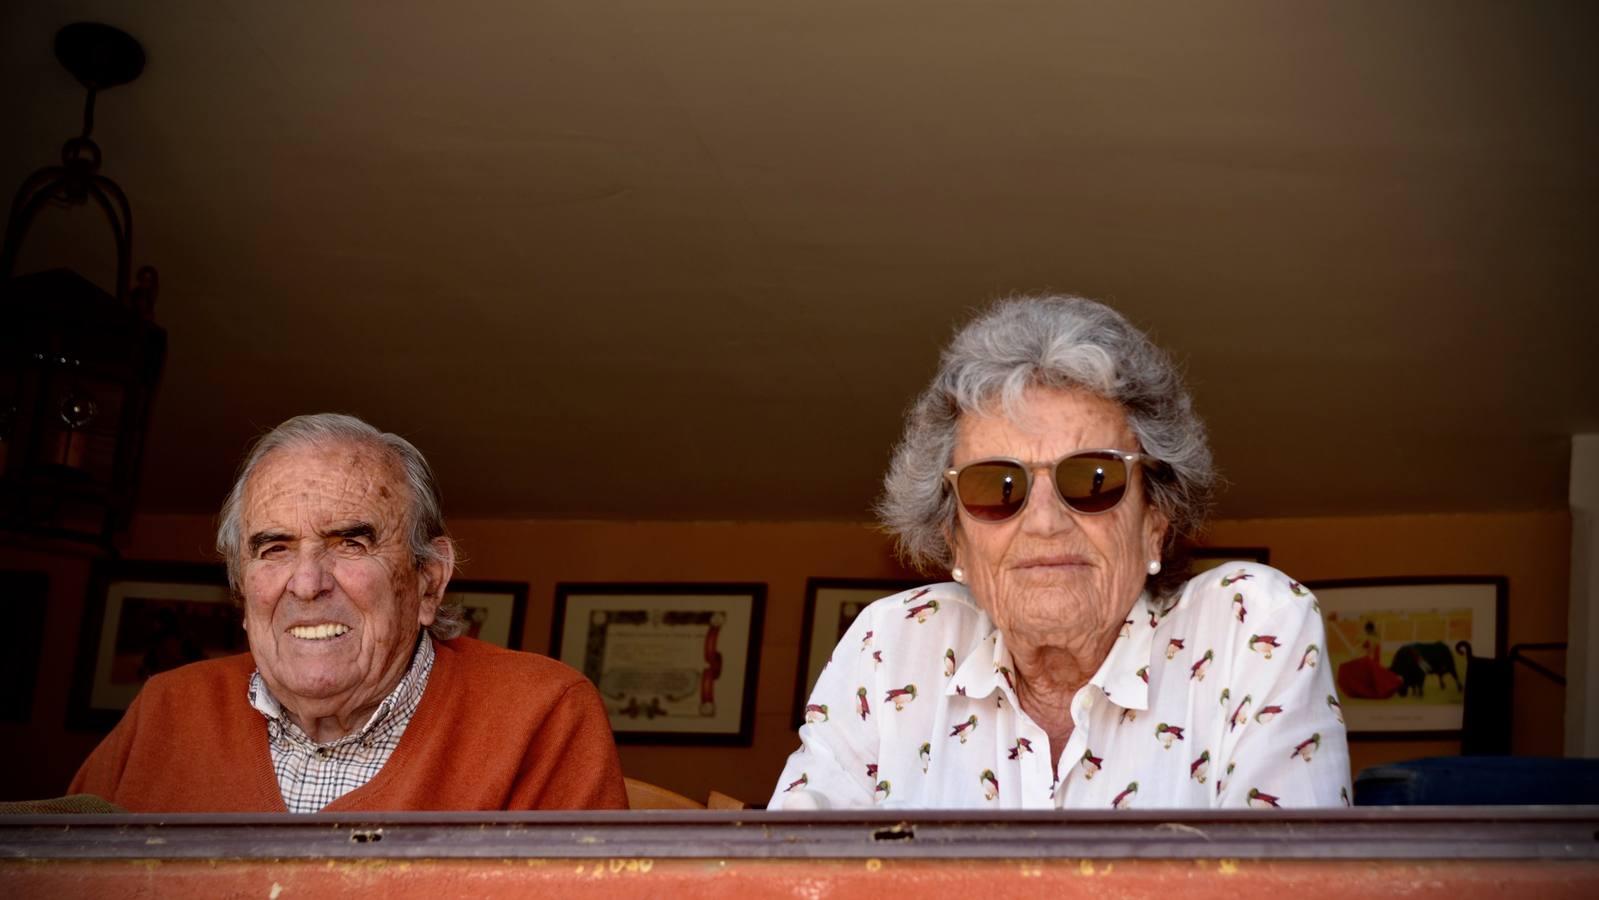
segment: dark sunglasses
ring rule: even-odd
[[[993,523],[1006,521],[1022,511],[1031,493],[1033,469],[1050,468],[1056,492],[1062,502],[1073,511],[1090,515],[1108,512],[1118,505],[1126,494],[1133,464],[1149,458],[1143,454],[1107,449],[1078,451],[1053,462],[1026,463],[1012,458],[991,458],[974,461],[946,471],[945,476],[952,486],[963,509],[974,520]]]

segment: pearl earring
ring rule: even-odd
[[[1159,574],[1162,568],[1161,562],[1157,559],[1153,559],[1148,562],[1147,568],[1148,574],[1152,576]]]
[[[958,583],[964,583],[965,575],[963,568],[957,566],[951,569],[951,576],[954,581]]]

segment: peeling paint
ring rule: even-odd
[[[0,861],[0,894],[19,897],[142,896],[174,900],[260,897],[262,883],[277,890],[266,900],[287,900],[291,896],[381,895],[389,900],[427,900],[463,896],[478,900],[519,900],[534,895],[576,900],[625,900],[683,896],[715,900],[823,900],[882,898],[885,876],[893,878],[892,892],[906,896],[968,896],[1047,900],[1084,893],[1136,900],[1168,900],[1175,892],[1188,900],[1237,900],[1242,879],[1205,877],[1247,875],[1252,894],[1271,897],[1373,897],[1402,893],[1414,900],[1498,900],[1505,896],[1535,897],[1539,900],[1588,900],[1599,895],[1599,860],[1413,860],[1131,859],[1084,858],[1054,859],[895,859],[892,873],[883,875],[888,858],[735,859],[555,858],[533,861],[517,858],[390,860],[385,866],[347,859],[325,869],[325,859],[217,860],[168,860],[157,869],[147,861]],[[1094,891],[1092,877],[1115,880]]]
[[[1205,840],[1209,840],[1207,833],[1201,829],[1183,823],[1167,822],[1158,826],[1161,830],[1166,830],[1180,834],[1192,836]]]
[[[601,878],[609,876],[619,876],[642,875],[650,873],[656,864],[654,858],[613,858],[589,864],[579,863],[573,873],[581,877],[586,873],[589,878]]]
[[[607,868],[611,874],[647,874],[654,867],[654,859],[647,859],[614,858],[607,861]]]

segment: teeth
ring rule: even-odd
[[[289,630],[292,635],[298,638],[310,640],[323,640],[333,638],[348,632],[350,628],[346,625],[334,623],[325,623],[320,625],[310,626],[297,626]]]

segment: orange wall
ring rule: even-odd
[[[892,558],[889,542],[868,526],[836,523],[618,523],[478,519],[451,523],[466,555],[462,577],[529,582],[523,648],[547,651],[556,581],[760,581],[768,584],[754,742],[751,748],[622,747],[626,773],[702,799],[712,787],[753,802],[764,802],[794,740],[789,727],[806,577],[908,577]],[[1269,546],[1273,563],[1301,580],[1400,575],[1507,575],[1510,581],[1510,642],[1565,640],[1570,522],[1565,511],[1521,514],[1241,520],[1214,522],[1209,539],[1215,545]],[[88,563],[14,548],[0,548],[0,567],[45,569],[51,575],[51,601],[31,723],[0,725],[0,743],[27,763],[0,768],[0,799],[58,794],[97,737],[63,730],[66,700],[77,647]],[[210,516],[144,516],[135,521],[127,559],[211,560]],[[1514,745],[1517,753],[1557,755],[1561,752],[1563,697],[1559,689],[1519,677]],[[1356,769],[1382,761],[1458,751],[1451,743],[1360,743],[1351,748]]]

